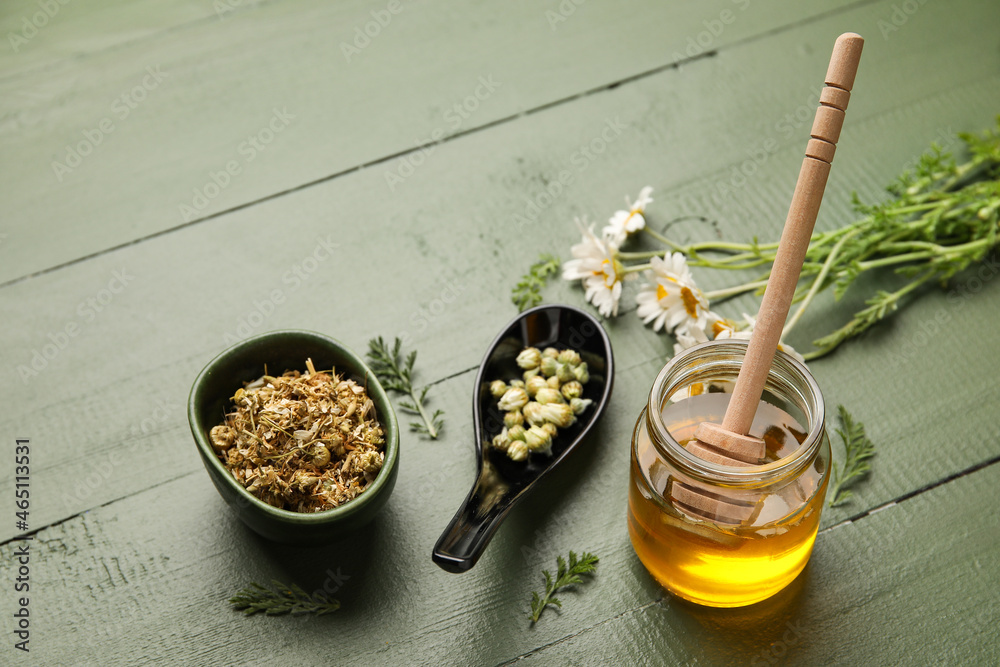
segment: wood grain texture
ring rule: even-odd
[[[638,0],[575,7],[564,21],[550,19],[560,8],[525,0],[498,4],[407,0],[386,20],[386,3],[309,1],[290,9],[282,2],[247,3],[217,0],[240,10],[217,17],[211,1],[169,9],[162,3],[121,11],[107,4],[87,16],[82,3],[69,3],[21,51],[0,53],[0,109],[0,138],[3,142],[7,243],[0,247],[0,283],[384,160],[406,182],[409,171],[395,156],[498,121],[748,39],[851,3],[841,0],[814,6],[788,0],[766,7],[723,0],[701,3],[651,3]],[[84,53],[68,52],[59,37],[72,28],[79,35],[94,35],[90,41],[70,40]],[[16,26],[35,3],[11,5],[4,24]],[[289,122],[271,137],[266,134],[276,112]],[[96,145],[78,161],[69,154],[87,141]],[[21,68],[18,64],[38,58],[46,66]],[[148,79],[147,67],[162,74],[159,80]],[[132,24],[134,35],[121,34]]]
[[[772,600],[740,610],[704,609],[667,597],[565,637],[518,660],[516,664],[577,665],[583,656],[594,664],[620,662],[636,665],[700,664],[731,665],[988,664],[1000,661],[1000,650],[991,630],[1000,619],[994,591],[1000,583],[1000,554],[995,547],[1000,518],[989,510],[993,488],[1000,482],[1000,464],[988,468],[881,511],[862,520],[820,532],[810,564],[795,582]]]
[[[0,416],[4,429],[60,444],[39,454],[45,473],[36,480],[42,501],[37,519],[44,525],[114,499],[197,468],[188,450],[183,404],[196,371],[252,322],[251,332],[287,327],[316,328],[360,350],[372,334],[406,335],[421,352],[422,381],[433,381],[477,365],[488,342],[513,312],[505,294],[538,250],[557,250],[574,243],[573,213],[612,210],[614,191],[631,192],[648,179],[664,194],[649,214],[659,225],[679,214],[713,215],[718,227],[678,227],[675,232],[684,241],[718,232],[729,238],[746,238],[746,226],[774,239],[801,148],[800,136],[773,152],[742,191],[716,202],[711,196],[755,143],[728,145],[729,162],[699,151],[704,138],[688,129],[717,122],[718,136],[733,139],[722,130],[747,110],[714,120],[684,122],[652,111],[688,95],[716,96],[707,108],[724,108],[736,80],[753,90],[749,79],[771,53],[817,38],[797,34],[745,45],[740,51],[642,81],[446,145],[394,197],[387,197],[381,173],[367,170],[173,234],[0,290],[0,316],[16,325],[4,330],[0,359],[15,380],[0,387],[0,398],[28,409]],[[948,63],[958,78],[979,67],[979,81],[940,92],[944,79],[926,76],[925,97],[905,107],[860,99],[842,148],[856,153],[840,177],[834,174],[825,222],[828,227],[848,218],[848,188],[886,182],[935,135],[934,124],[972,131],[989,123],[1000,98],[987,54],[964,43]],[[938,365],[899,364],[893,356],[925,323],[904,313],[869,337],[814,368],[830,403],[865,404],[892,424],[909,413],[907,397],[883,397],[881,385],[860,383],[857,378],[894,374],[917,395],[935,385],[917,381]],[[920,456],[880,476],[865,503],[877,503],[989,457],[994,450],[987,422],[974,419],[959,428],[967,445],[956,457],[929,471]],[[984,412],[980,382],[958,381],[993,362],[964,357],[940,362],[951,380],[925,398],[938,416],[967,403]],[[998,311],[966,306],[991,298],[997,285],[988,282],[971,302],[935,293],[917,307],[943,308],[968,341],[938,354],[983,344],[975,334]],[[634,317],[626,316],[609,324],[621,368],[663,358],[668,348],[664,339],[644,331]],[[510,222],[564,170],[575,179],[530,228],[532,252],[510,243]],[[873,47],[866,62],[894,72],[926,49],[926,40],[949,31],[901,35],[888,61]],[[78,324],[81,332],[36,376],[21,383],[18,370],[70,323]],[[577,172],[572,157],[615,116],[632,128]],[[777,144],[785,107],[794,113],[795,90],[759,100],[759,114]],[[122,268],[135,278],[98,314],[86,306]],[[920,441],[927,458],[953,425],[928,419]],[[691,183],[692,169],[662,162],[661,153],[697,155],[701,173]],[[777,80],[805,81],[807,71],[825,66],[819,54]],[[553,299],[580,303],[579,290],[561,283],[547,290]],[[366,291],[337,289],[346,276],[364,276]],[[329,238],[342,247],[304,271]],[[351,249],[369,247],[385,258],[373,272],[369,259]],[[707,290],[724,286],[720,275],[702,272],[698,279]],[[857,301],[845,303],[816,317],[846,317]],[[728,304],[726,312],[756,311],[754,298]],[[820,36],[837,28],[821,22],[801,29]],[[851,22],[871,21],[881,10],[866,8]],[[343,312],[364,313],[364,327],[341,316]],[[816,322],[808,317],[800,325],[807,342]],[[647,382],[624,407],[642,404]],[[492,156],[487,167],[455,168],[480,164],[483,155]],[[10,476],[0,482],[0,492],[9,492]],[[463,331],[463,344],[454,345],[455,331]],[[71,372],[73,382],[54,382]]]
[[[32,527],[37,529],[35,659],[43,664],[123,664],[141,661],[186,664],[496,664],[521,656],[550,665],[621,656],[717,664],[761,658],[767,664],[894,660],[905,645],[914,663],[996,663],[996,646],[982,643],[996,622],[996,516],[983,510],[997,481],[996,464],[846,525],[834,525],[1000,456],[1000,429],[995,418],[1000,358],[989,352],[1000,325],[1000,282],[991,261],[924,295],[863,338],[811,366],[831,407],[844,402],[880,446],[874,473],[847,506],[826,511],[814,562],[788,595],[736,619],[659,601],[662,594],[633,555],[625,529],[628,436],[672,341],[648,332],[630,312],[608,324],[619,368],[613,402],[593,437],[507,521],[475,570],[455,577],[432,565],[429,549],[471,485],[474,467],[469,400],[474,368],[496,331],[514,314],[506,292],[540,251],[564,254],[577,237],[571,219],[585,213],[600,221],[647,182],[657,189],[647,219],[682,242],[713,237],[776,239],[807,136],[830,40],[848,28],[871,35],[818,228],[828,229],[850,220],[850,190],[869,201],[931,141],[987,127],[1000,107],[1000,57],[981,29],[1000,20],[996,2],[927,3],[882,40],[878,22],[892,20],[893,2],[751,5],[716,41],[719,53],[590,94],[582,92],[655,67],[733,3],[691,5],[668,46],[651,36],[676,27],[645,12],[586,3],[552,35],[539,7],[472,8],[414,3],[397,18],[416,17],[394,36],[387,30],[335,84],[309,86],[330,62],[310,74],[288,66],[316,54],[339,59],[332,22],[348,31],[370,10],[359,3],[259,4],[217,26],[208,4],[142,4],[143,17],[80,19],[100,39],[36,37],[48,60],[0,69],[6,209],[0,263],[9,278],[173,225],[178,195],[200,185],[279,102],[310,110],[208,208],[221,211],[412,146],[489,64],[509,78],[466,127],[485,127],[437,146],[405,182],[390,192],[384,174],[399,161],[371,166],[0,289],[1,432],[33,438]],[[184,416],[184,401],[197,370],[246,328],[253,333],[285,327],[316,328],[360,350],[371,335],[404,335],[420,353],[418,382],[435,382],[430,405],[447,410],[445,438],[432,444],[404,434],[399,482],[383,516],[353,539],[322,549],[290,549],[259,540],[228,513],[197,458]],[[41,179],[55,152],[95,119],[147,61],[156,55],[182,73],[147,116],[131,116],[64,190]],[[246,582],[273,578],[336,590],[344,608],[325,618],[242,618],[222,602]],[[590,549],[603,559],[594,584],[565,596],[566,608],[527,628],[528,600],[556,553]],[[849,317],[884,274],[836,304],[825,294],[796,329],[796,348]],[[79,329],[37,375],[22,383],[17,371],[72,323]],[[486,128],[499,115],[575,94],[580,98]],[[556,282],[544,292],[551,301],[582,304],[579,288]],[[747,297],[719,307],[726,313],[755,312],[757,300]],[[775,651],[795,618],[807,621],[782,655]],[[0,545],[0,578],[11,580],[10,542]],[[704,289],[724,287],[725,276],[696,272]],[[605,132],[614,138],[587,159],[582,151]],[[564,172],[573,178],[546,201],[542,195]],[[10,498],[13,479],[3,465],[0,495]],[[671,222],[689,214],[712,222]],[[14,536],[4,521],[0,541]]]

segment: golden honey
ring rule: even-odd
[[[640,560],[658,582],[674,594],[699,604],[722,607],[740,606],[762,601],[786,587],[802,570],[812,553],[829,477],[829,442],[823,427],[823,398],[805,367],[784,354],[777,357],[763,398],[749,434],[765,439],[768,454],[760,467],[732,468],[703,461],[683,449],[700,422],[721,422],[729,401],[731,387],[746,345],[741,340],[705,344],[686,351],[667,364],[654,384],[649,403],[638,420],[633,437],[629,495],[628,526],[632,544]],[[698,489],[742,510],[744,518],[700,510],[680,502],[674,484]]]

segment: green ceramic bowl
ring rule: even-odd
[[[188,418],[197,448],[214,484],[224,499],[243,522],[260,535],[276,542],[301,545],[326,544],[336,540],[343,532],[365,525],[385,505],[393,489],[398,472],[399,442],[398,424],[389,399],[375,376],[360,357],[332,338],[309,331],[286,330],[270,332],[250,338],[224,351],[205,367],[194,382],[188,401]],[[209,432],[233,406],[229,399],[242,385],[263,375],[265,363],[269,373],[279,374],[292,369],[304,370],[306,358],[311,358],[316,368],[335,369],[367,387],[385,436],[385,456],[382,470],[364,493],[339,508],[315,513],[300,513],[276,508],[263,502],[244,489],[233,477],[216,456],[210,444]]]

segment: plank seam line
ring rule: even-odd
[[[198,470],[194,470],[157,483],[153,485],[107,501],[93,507],[88,508],[69,516],[0,542],[0,547],[2,547],[26,537],[33,537],[42,531],[59,525],[82,516],[87,513],[107,506],[117,502],[159,487],[182,479],[198,472]]]
[[[924,493],[961,478],[975,473],[990,466],[1000,463],[1000,455],[956,472],[941,479],[887,501],[877,506],[859,513],[824,529],[820,530],[818,534],[822,534],[843,526],[851,524],[876,513],[902,503]]]
[[[622,85],[635,82],[693,62],[717,56],[720,51],[727,51],[844,12],[869,4],[873,4],[880,0],[860,0],[855,3],[807,17],[693,56],[665,64],[592,88],[522,111],[510,114],[479,126],[458,132],[436,141],[428,142],[350,167],[317,179],[193,220],[140,237],[0,283],[0,289],[153,239],[306,189],[410,154],[504,124],[543,111],[593,95],[614,90]]]
[[[661,597],[648,603],[621,612],[615,615],[560,638],[503,662],[497,664],[497,667],[502,667],[513,664],[521,660],[532,656],[554,646],[572,639],[600,626],[614,621],[624,616],[639,612],[663,602],[665,597]]]

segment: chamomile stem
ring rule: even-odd
[[[652,268],[650,262],[645,264],[641,264],[624,267],[620,273],[623,275],[644,271]]]
[[[438,433],[433,424],[433,421],[429,418],[424,409],[422,401],[415,390],[410,390],[409,395],[411,398],[427,428],[428,434],[431,439],[437,439]]]
[[[768,280],[760,280],[739,285],[733,287],[710,291],[704,293],[704,297],[711,300],[728,298],[734,296],[758,289],[767,285]]]
[[[655,239],[667,245],[675,250],[686,254],[685,248],[647,226],[643,227],[643,231]]]
[[[809,291],[790,320],[786,323],[779,340],[783,339],[793,328],[809,305],[814,297],[820,290],[839,252],[846,242],[858,234],[860,230],[856,229],[855,230],[841,237],[839,241],[834,245],[816,278],[815,278]]]

